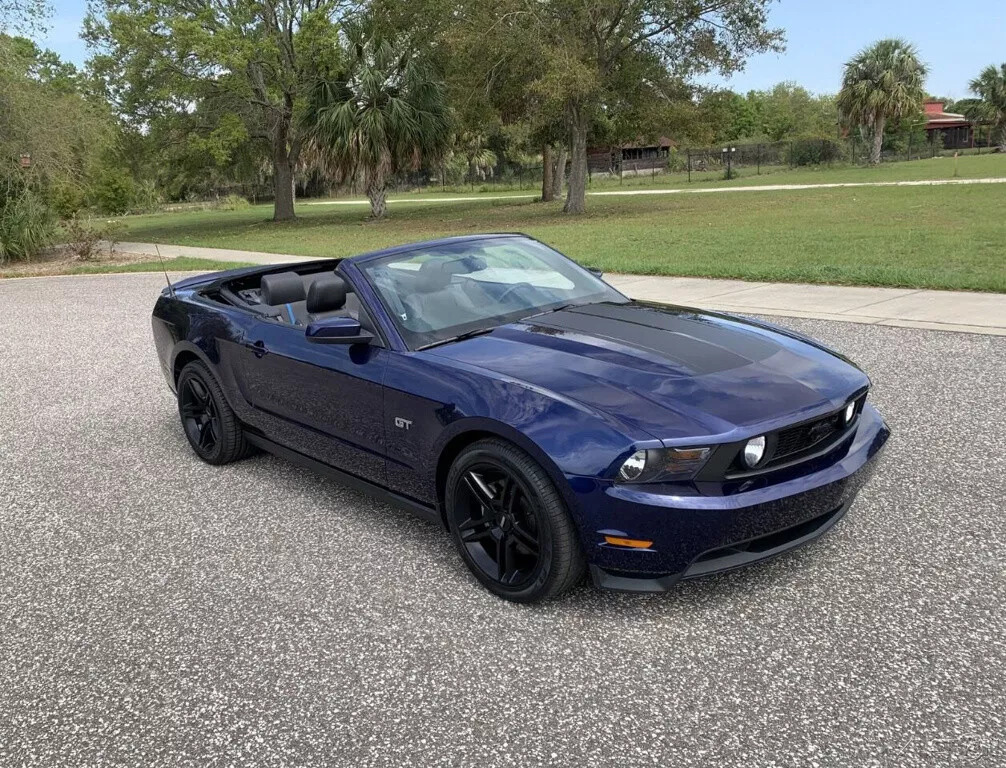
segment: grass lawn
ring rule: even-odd
[[[162,265],[160,261],[137,261],[124,264],[108,263],[84,263],[52,265],[51,269],[44,265],[21,265],[9,264],[0,266],[0,278],[33,277],[55,275],[77,275],[134,272],[162,272]],[[251,265],[246,263],[225,262],[207,259],[182,257],[175,259],[166,259],[164,264],[169,272],[190,271],[217,271]]]
[[[128,217],[124,239],[264,251],[309,256],[343,256],[400,243],[439,236],[490,231],[523,231],[545,241],[577,260],[605,271],[780,281],[979,290],[1006,292],[1006,184],[951,187],[845,188],[734,194],[603,197],[589,198],[587,216],[564,217],[560,203],[544,204],[523,199],[393,206],[387,221],[365,222],[366,208],[353,206],[299,206],[297,222],[278,224],[269,221],[270,206],[235,212],[211,211]]]

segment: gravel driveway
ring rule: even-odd
[[[438,528],[266,455],[220,469],[203,464],[187,448],[153,351],[148,317],[164,277],[126,275],[0,282],[0,766],[448,765],[703,766],[1002,766],[1006,754],[1006,338],[809,321],[782,321],[839,348],[865,367],[875,382],[872,396],[895,430],[877,474],[843,523],[820,542],[767,564],[682,585],[664,596],[620,595],[581,588],[562,601],[529,608],[503,603],[477,587]]]

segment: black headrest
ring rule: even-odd
[[[318,277],[310,284],[307,294],[306,309],[309,314],[334,311],[342,308],[346,302],[347,288],[345,281],[337,275],[324,275]]]
[[[429,293],[441,290],[447,287],[451,280],[452,273],[446,268],[447,263],[441,260],[431,260],[422,263],[419,271],[419,275],[416,286],[416,290],[421,293]]]
[[[261,281],[261,293],[263,304],[275,306],[302,301],[305,297],[304,285],[300,275],[292,271],[265,275]]]

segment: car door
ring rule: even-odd
[[[385,458],[383,384],[388,352],[377,342],[373,345],[323,344],[307,340],[304,327],[271,322],[255,322],[237,353],[236,379],[242,395],[255,411],[254,422],[268,438],[313,458],[382,485],[385,478]]]

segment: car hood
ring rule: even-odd
[[[807,419],[841,407],[848,398],[870,384],[865,374],[845,358],[801,336],[755,322],[695,309],[640,302],[585,305],[532,317],[495,329],[489,334],[437,347],[428,352],[471,366],[482,368],[576,401],[655,438],[680,442],[710,435],[722,442]]]

